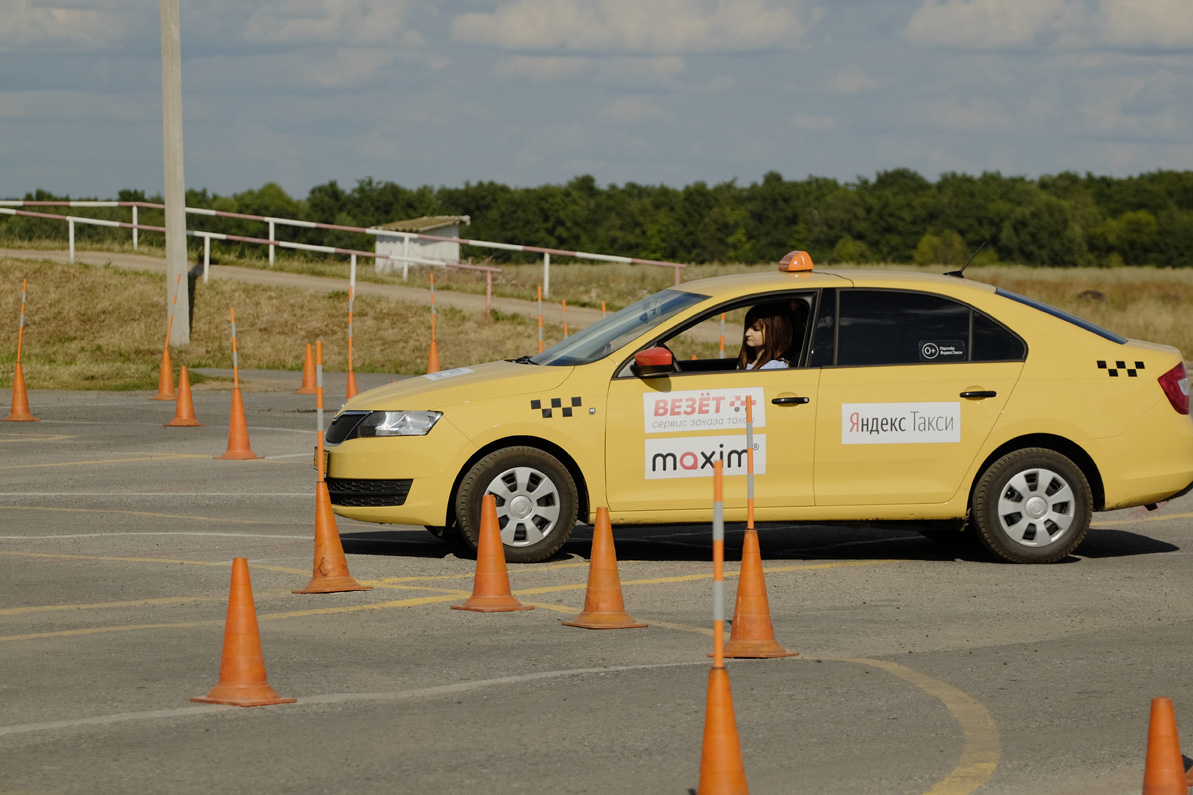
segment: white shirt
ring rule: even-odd
[[[786,369],[790,366],[781,360],[777,359],[772,359],[764,364],[759,370],[778,369]],[[746,370],[754,370],[754,364],[752,361],[746,364]]]

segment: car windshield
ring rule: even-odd
[[[692,305],[707,300],[708,296],[672,289],[668,289],[641,300],[605,318],[534,356],[521,360],[540,365],[571,366],[591,363],[607,356],[631,340],[640,336]]]

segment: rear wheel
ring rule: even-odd
[[[986,548],[1004,560],[1020,563],[1050,563],[1068,556],[1085,537],[1092,516],[1092,493],[1084,473],[1071,461],[1060,453],[1044,448],[1026,448],[1008,454],[991,465],[980,477],[974,491],[971,506],[971,521],[978,537]]]
[[[536,562],[548,558],[559,550],[569,537],[576,522],[578,501],[577,487],[568,469],[552,455],[534,447],[516,446],[495,451],[474,464],[465,475],[459,487],[455,506],[458,526],[464,538],[474,550],[478,545],[483,495],[488,494],[495,496],[499,526],[507,560],[514,562]]]

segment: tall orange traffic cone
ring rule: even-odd
[[[326,482],[319,479],[316,486],[315,558],[312,578],[304,589],[292,591],[297,594],[328,593],[369,590],[372,586],[363,586],[350,575],[334,515]]]
[[[347,373],[346,399],[350,399],[358,394],[358,391],[354,371],[350,368]]]
[[[433,337],[430,343],[429,356],[427,370],[427,374],[437,373],[440,369],[438,352],[436,340]]]
[[[13,384],[11,413],[6,417],[4,421],[23,422],[41,421],[32,415],[29,406],[22,364],[17,361],[15,368]]]
[[[199,427],[203,424],[198,422],[194,413],[189,377],[187,367],[183,365],[180,370],[179,386],[176,410],[173,420],[164,425],[168,427]]]
[[[702,747],[700,774],[697,795],[745,795],[748,791],[727,670],[723,667],[713,666],[709,673],[705,723]]]
[[[584,610],[575,620],[562,622],[562,625],[593,629],[636,628],[648,626],[635,620],[625,612],[608,509],[600,506],[597,510],[590,559],[590,568]]]
[[[1173,705],[1170,698],[1153,698],[1151,703],[1146,760],[1142,793],[1146,795],[1187,795],[1188,788],[1176,725]]]
[[[741,568],[730,641],[724,647],[724,656],[736,658],[771,658],[797,656],[798,652],[787,650],[776,641],[772,624],[757,534],[754,528],[748,526],[743,543]]]
[[[308,343],[306,349],[301,387],[292,394],[316,394],[317,389],[315,365],[313,356],[312,345]]]
[[[296,702],[295,698],[281,698],[267,681],[247,559],[235,558],[233,564],[219,682],[205,697],[191,697],[191,702],[222,704],[248,707]]]
[[[533,606],[523,605],[512,595],[504,555],[504,548],[500,533],[494,495],[485,494],[482,501],[482,516],[479,535],[473,595],[463,604],[451,605],[451,609],[481,612],[502,612],[533,609]]]
[[[228,448],[223,455],[214,457],[218,460],[248,460],[262,458],[251,451],[242,399],[239,387],[234,387],[232,395],[232,405],[230,419]]]
[[[174,385],[173,374],[168,345],[163,350],[159,374],[159,379],[158,392],[149,399],[153,400],[176,400],[176,395]]]

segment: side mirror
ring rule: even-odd
[[[635,363],[638,367],[645,368],[672,367],[674,363],[672,352],[668,349],[663,347],[655,347],[642,350],[635,354]]]

